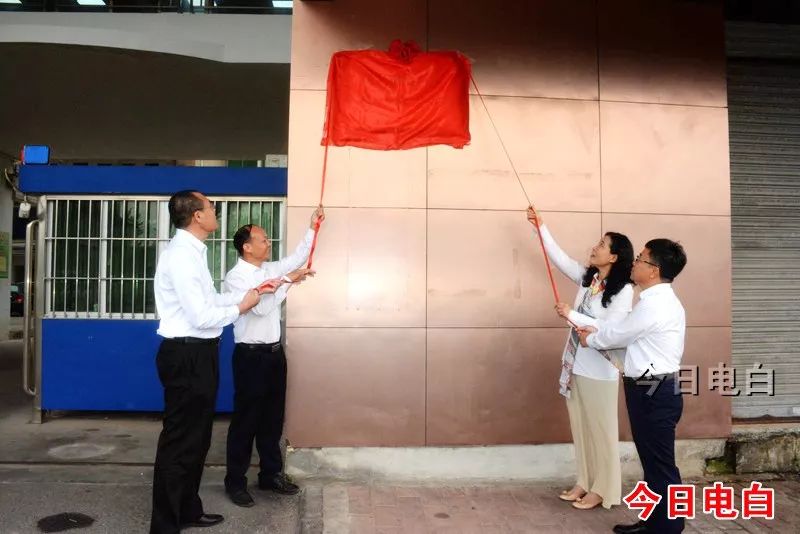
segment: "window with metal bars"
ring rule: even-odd
[[[175,232],[169,221],[167,198],[119,197],[48,197],[47,202],[45,296],[45,316],[54,318],[157,319],[153,289],[153,282],[158,256]],[[206,240],[209,268],[218,291],[227,271],[235,265],[238,256],[231,240],[237,229],[245,224],[255,224],[264,228],[272,243],[272,260],[278,259],[283,252],[284,216],[285,206],[282,199],[209,198],[215,205],[220,228]]]

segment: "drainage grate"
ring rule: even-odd
[[[66,512],[46,517],[39,520],[37,524],[41,532],[50,533],[60,532],[77,528],[84,528],[93,524],[95,520],[91,517],[84,514],[78,513]]]

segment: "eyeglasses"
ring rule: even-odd
[[[203,211],[209,209],[213,210],[211,211],[216,211],[216,208],[214,203],[210,203],[209,206],[204,206],[203,208],[195,210],[196,211]]]
[[[635,258],[634,262],[637,263],[639,262],[648,264],[648,265],[659,268],[660,267],[658,264],[642,259],[640,254]]]

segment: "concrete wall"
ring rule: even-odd
[[[318,197],[326,74],[330,55],[339,49],[386,48],[393,38],[412,39],[431,49],[458,49],[473,59],[475,79],[526,186],[562,246],[581,259],[604,230],[627,232],[638,250],[648,238],[665,236],[682,241],[688,252],[689,264],[675,286],[687,309],[688,331],[684,363],[700,365],[700,396],[687,398],[679,438],[715,438],[730,433],[730,402],[707,388],[707,369],[731,360],[730,200],[722,2],[512,0],[494,3],[453,0],[404,0],[388,3],[365,0],[338,0],[334,2],[297,2],[294,9],[289,140],[289,243],[297,240]],[[322,230],[315,265],[320,274],[289,298],[287,336],[290,367],[287,432],[294,446],[397,446],[550,443],[570,441],[565,404],[557,392],[559,359],[567,331],[555,315],[540,251],[524,215],[525,201],[477,97],[471,97],[471,145],[460,151],[443,146],[400,152],[378,152],[347,148],[331,148],[326,202],[328,218]],[[570,302],[576,288],[559,276],[560,291]],[[621,435],[630,439],[624,404],[620,402]]]
[[[0,18],[0,43],[39,43],[64,44],[105,47],[183,55],[221,62],[242,63],[288,63],[290,50],[291,15],[250,16],[215,14],[208,16],[171,13],[68,13],[4,12]]]

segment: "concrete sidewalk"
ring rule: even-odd
[[[343,534],[398,534],[579,533],[610,532],[613,524],[635,522],[634,513],[621,506],[612,509],[576,510],[556,497],[560,487],[543,484],[518,484],[503,482],[475,485],[428,484],[418,485],[310,480],[300,481],[304,489],[299,496],[288,497],[252,490],[257,505],[247,509],[236,507],[226,499],[223,489],[223,468],[211,467],[206,469],[201,493],[206,511],[225,515],[225,523],[203,530],[208,533]],[[95,520],[91,527],[69,531],[90,534],[146,533],[149,519],[151,469],[132,466],[103,465],[1,465],[0,470],[0,531],[4,534],[24,534],[40,532],[36,525],[44,517],[65,512],[83,513]],[[720,521],[698,512],[698,518],[687,521],[686,532],[712,532],[791,533],[800,532],[800,479],[768,477],[761,482],[776,491],[776,518],[770,521],[765,519]],[[739,495],[748,480],[727,481]],[[693,480],[699,490],[711,484],[712,480]],[[738,496],[734,506],[741,511]]]
[[[17,465],[0,465],[0,531],[4,534],[31,534],[41,532],[37,526],[38,521],[49,516],[67,512],[83,513],[95,520],[90,527],[66,531],[90,534],[144,534],[148,532],[152,492],[152,468],[112,465]],[[279,496],[271,492],[253,491],[256,507],[240,508],[230,502],[223,491],[224,468],[212,467],[206,469],[201,490],[205,511],[225,515],[225,521],[216,527],[204,529],[208,533],[251,533],[258,534],[277,533],[296,534],[301,532],[300,524],[302,496]]]
[[[370,534],[433,533],[437,534],[542,533],[610,533],[615,524],[636,522],[635,514],[623,505],[607,510],[601,508],[585,511],[576,509],[558,499],[557,493],[564,488],[538,484],[514,484],[504,483],[456,486],[442,485],[409,486],[401,485],[368,485],[356,483],[331,483],[324,486],[321,506],[325,534]],[[700,501],[701,487],[710,486],[714,481],[702,479],[683,482],[696,484],[698,513],[695,519],[687,520],[685,532],[740,532],[763,533],[769,532],[792,533],[800,532],[800,479],[774,479],[761,481],[776,492],[776,516],[774,520],[761,519],[722,521],[703,514]],[[743,486],[749,487],[749,479],[727,482],[739,496]],[[318,505],[310,499],[306,504],[306,515],[311,516]],[[734,506],[741,511],[741,503],[737,496]],[[631,490],[632,485],[625,485],[624,492]]]
[[[84,513],[95,520],[92,526],[66,532],[131,534],[147,532],[151,510],[152,468],[158,436],[161,428],[160,414],[54,414],[43,424],[29,424],[31,401],[20,388],[21,341],[2,341],[0,345],[0,534],[40,532],[36,523],[44,517],[66,512]],[[225,496],[223,486],[226,438],[228,419],[222,416],[215,423],[201,493],[206,511],[226,515],[226,521],[218,527],[204,530],[210,533],[299,533],[302,496],[285,497],[257,490],[253,492],[258,505],[249,509],[236,508]]]

